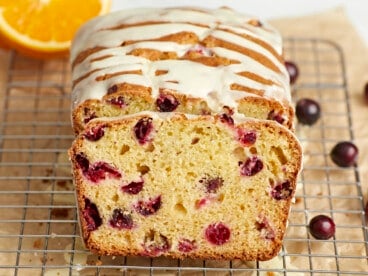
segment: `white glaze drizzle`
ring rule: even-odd
[[[72,95],[73,107],[87,99],[100,99],[104,96],[111,85],[124,82],[152,87],[152,97],[157,98],[160,88],[171,89],[190,96],[206,99],[211,109],[218,112],[225,105],[237,110],[236,100],[249,95],[248,93],[231,90],[230,85],[234,83],[251,88],[264,91],[264,96],[281,102],[290,101],[289,79],[285,67],[273,53],[259,44],[235,34],[217,29],[221,28],[248,35],[268,43],[277,52],[281,54],[282,44],[280,35],[270,26],[265,23],[260,28],[247,23],[252,17],[237,13],[229,9],[205,10],[199,11],[181,8],[161,9],[151,9],[147,8],[116,12],[90,21],[81,28],[72,44],[71,55],[72,62],[83,50],[95,47],[104,47],[108,48],[92,54],[73,68],[73,82],[94,70],[97,70],[79,81],[73,89]],[[215,47],[210,49],[213,53],[226,58],[240,61],[240,64],[233,64],[226,66],[211,67],[200,63],[186,60],[172,60],[152,61],[128,54],[131,50],[142,48],[174,52],[181,58],[194,45],[163,41],[141,41],[154,39],[183,31],[195,33],[202,40],[210,35],[217,38],[251,50],[267,58],[272,64],[278,68],[279,72],[272,70],[259,61],[239,52],[220,47]],[[243,71],[252,72],[274,82],[272,85],[267,85],[236,74]],[[140,70],[143,74],[129,74],[117,75],[102,81],[97,81],[96,77],[132,70]],[[160,22],[155,24],[132,26],[121,29],[115,27],[124,24],[136,24],[149,21]],[[120,46],[125,40],[138,42],[125,46]],[[156,75],[156,70],[166,70],[168,74]],[[194,25],[201,24],[209,27]]]

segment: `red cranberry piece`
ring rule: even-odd
[[[98,227],[102,225],[102,220],[99,214],[99,212],[96,205],[93,203],[87,198],[85,198],[84,201],[84,208],[82,212],[83,217],[86,222],[88,231],[93,231],[97,229]]]
[[[298,67],[295,62],[289,61],[285,61],[285,66],[288,72],[290,79],[290,84],[294,84],[296,81],[299,75],[299,71]]]
[[[243,144],[248,146],[252,145],[256,142],[257,138],[257,135],[255,131],[251,131],[242,129],[239,129],[238,132],[238,140]]]
[[[114,209],[113,212],[112,217],[109,222],[110,225],[115,228],[120,229],[131,229],[133,226],[133,222],[131,214],[129,212],[121,210],[122,209]]]
[[[183,238],[185,239],[181,239],[178,243],[178,250],[181,252],[187,253],[192,251],[196,249],[197,249],[197,244],[196,246],[195,240],[191,240],[187,239]]]
[[[273,110],[271,111],[270,111],[267,117],[268,120],[273,120],[281,124],[283,124],[285,120],[282,116],[283,115],[278,114]]]
[[[107,100],[107,103],[117,106],[121,108],[125,106],[126,104],[123,96],[119,96],[116,98],[112,98]]]
[[[86,124],[93,119],[97,118],[97,114],[96,116],[95,112],[94,112],[90,114],[90,116],[85,117],[83,121],[85,124]]]
[[[121,177],[121,173],[115,168],[109,164],[101,161],[102,162],[97,162],[90,166],[88,170],[84,174],[88,180],[93,181],[91,182],[97,183],[102,180],[106,179],[106,177],[118,179]]]
[[[161,234],[157,233],[152,230],[151,230],[149,234],[145,236],[144,245],[143,243],[144,251],[143,255],[152,257],[156,257],[161,255],[169,250],[171,246],[169,241],[167,237]]]
[[[263,217],[258,219],[255,225],[257,230],[260,231],[261,236],[266,239],[271,240],[273,240],[275,237],[275,232],[268,221],[267,218]]]
[[[218,177],[210,178],[205,177],[199,180],[199,182],[205,186],[206,192],[211,193],[216,193],[218,189],[222,186],[223,186],[224,180],[220,177]]]
[[[137,139],[140,144],[143,144],[149,141],[149,135],[152,131],[153,129],[152,118],[151,118],[146,117],[139,120],[134,127],[134,132]]]
[[[172,95],[166,94],[168,95],[165,95],[161,94],[156,101],[156,105],[157,105],[159,111],[164,112],[171,112],[175,110],[178,107],[179,103],[177,99]]]
[[[89,128],[84,134],[84,137],[89,140],[92,141],[97,141],[103,137],[105,133],[105,130],[104,130],[106,126],[104,125],[100,125]]]
[[[123,192],[130,194],[137,194],[142,190],[144,182],[143,179],[139,181],[133,181],[126,185],[121,188]]]
[[[220,120],[222,123],[226,123],[230,125],[234,125],[234,121],[232,117],[228,114],[224,113],[220,115]]]
[[[241,175],[246,176],[252,176],[256,174],[262,170],[263,168],[263,163],[258,157],[254,156],[253,156],[249,158],[243,163],[244,162],[239,162],[240,167],[240,171]]]
[[[206,198],[201,198],[200,200],[196,201],[195,206],[196,209],[199,209],[207,205],[211,202],[212,199],[210,198],[204,197]]]
[[[364,92],[363,90],[364,95],[364,99],[366,104],[368,104],[368,82],[367,82],[364,87]]]
[[[332,237],[335,233],[335,224],[333,220],[329,217],[325,215],[316,215],[309,223],[309,230],[312,236],[317,239],[322,240],[326,240]]]
[[[187,53],[194,52],[204,56],[210,57],[208,56],[213,56],[214,54],[212,50],[200,44],[197,44],[195,45],[187,51]]]
[[[155,198],[147,200],[148,201],[139,200],[134,206],[135,210],[140,214],[144,216],[148,216],[153,214],[156,213],[161,206],[161,195],[160,195]]]
[[[271,191],[271,195],[274,199],[279,200],[287,199],[291,197],[293,190],[291,186],[289,181],[285,181],[275,186]]]
[[[226,225],[221,222],[217,222],[210,225],[206,228],[205,232],[205,236],[207,240],[211,243],[215,245],[221,245],[227,242],[230,238],[230,234],[231,234],[230,230]]]
[[[107,93],[108,95],[109,93],[109,95],[117,92],[118,90],[118,86],[116,85],[112,85],[112,86],[108,88]]]
[[[89,160],[87,158],[84,153],[78,153],[75,158],[77,163],[79,167],[84,173],[88,171],[89,167]]]
[[[333,162],[337,165],[341,167],[349,167],[355,165],[358,158],[358,149],[354,143],[348,141],[344,141],[336,144],[332,149],[330,153],[330,156]]]
[[[368,225],[368,202],[366,202],[365,209],[365,216],[366,222]]]
[[[304,98],[299,100],[298,100],[296,104],[296,108],[295,113],[299,123],[307,125],[312,125],[316,123],[320,117],[321,113],[321,109],[319,104],[314,100],[312,99]]]

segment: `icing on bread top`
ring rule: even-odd
[[[280,35],[270,26],[251,17],[226,8],[211,10],[191,8],[174,8],[160,9],[147,8],[119,11],[89,21],[78,32],[73,42],[71,50],[71,60],[73,64],[73,102],[74,106],[88,99],[100,99],[106,94],[109,87],[117,83],[128,83],[152,87],[152,97],[157,97],[160,89],[165,88],[192,96],[206,99],[211,109],[215,111],[221,110],[224,105],[236,109],[238,99],[252,95],[272,98],[281,102],[290,102],[290,92],[288,75],[282,60],[282,43]],[[167,59],[151,60],[131,53],[138,49],[147,49],[176,55],[176,59]],[[216,66],[185,57],[192,51],[199,53],[205,57],[216,57],[227,62]],[[195,43],[171,39],[178,33],[194,37]],[[166,72],[161,75],[156,72]]]

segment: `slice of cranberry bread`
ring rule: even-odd
[[[71,50],[73,91],[73,125],[76,133],[80,132],[88,121],[97,117],[113,117],[147,110],[165,112],[175,111],[199,115],[238,112],[250,117],[275,120],[292,129],[294,113],[291,103],[289,80],[282,55],[282,40],[278,32],[269,25],[250,16],[239,13],[228,8],[222,8],[213,10],[181,8],[121,10],[120,11],[96,18],[83,26],[74,39]]]
[[[272,120],[238,119],[227,116],[189,115],[174,113],[145,112],[119,118],[97,119],[91,121],[75,140],[69,152],[73,167],[82,235],[87,247],[97,254],[117,255],[166,256],[180,258],[268,260],[279,252],[285,232],[291,201],[295,191],[297,176],[301,167],[302,154],[300,145],[291,131]]]

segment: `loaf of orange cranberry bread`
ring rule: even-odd
[[[165,256],[179,258],[267,260],[279,253],[285,232],[290,206],[295,190],[297,176],[301,167],[301,148],[293,133],[274,121],[252,119],[237,115],[187,115],[177,112],[152,112],[148,111],[120,117],[91,120],[77,137],[69,151],[74,173],[82,235],[88,249],[98,254],[117,255]]]
[[[88,121],[94,118],[119,116],[147,110],[163,112],[170,112],[174,111],[192,114],[230,114],[238,112],[250,117],[275,120],[289,128],[293,127],[293,109],[290,103],[289,77],[285,67],[282,55],[282,40],[277,31],[267,24],[258,20],[253,17],[238,13],[228,8],[212,10],[192,8],[144,8],[116,12],[92,20],[83,26],[74,39],[71,50],[72,73],[73,125],[76,133],[80,132]]]

